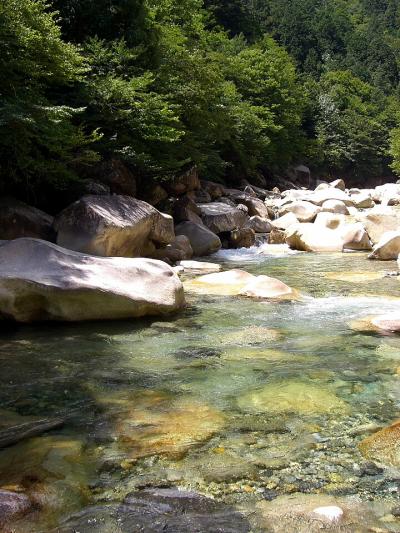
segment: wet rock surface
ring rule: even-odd
[[[122,505],[111,505],[103,507],[88,508],[78,515],[70,518],[57,530],[61,533],[72,533],[77,531],[109,533],[117,528],[117,531],[126,532],[140,531],[145,533],[170,531],[176,533],[185,533],[189,532],[200,533],[246,533],[251,531],[250,525],[243,515],[230,506],[215,502],[198,494],[169,488],[165,488],[145,490],[129,495]]]

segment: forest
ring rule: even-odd
[[[292,164],[304,163],[322,177],[343,177],[361,185],[367,180],[400,173],[400,95],[399,91],[400,7],[398,0],[185,0],[1,0],[0,7],[0,194],[13,194],[26,200],[60,191],[89,175],[98,162],[116,158],[124,161],[140,180],[165,180],[195,163],[203,178],[231,185],[245,179],[257,182],[258,175],[270,180]]]

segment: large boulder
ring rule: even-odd
[[[343,249],[348,250],[359,250],[357,251],[366,250],[372,250],[372,245],[368,235],[365,229],[361,223],[356,223],[352,224],[348,224],[344,226],[340,229],[340,233],[343,239]]]
[[[354,205],[357,209],[365,209],[374,207],[374,202],[371,196],[368,192],[364,191],[360,191],[360,193],[349,196]]]
[[[306,199],[311,202],[317,205],[321,206],[328,200],[338,200],[344,202],[348,206],[353,204],[349,196],[343,191],[336,188],[330,187],[325,189],[314,192],[308,195]]]
[[[255,233],[253,229],[247,227],[240,229],[236,229],[232,231],[228,234],[228,238],[227,243],[229,248],[235,248],[233,249],[244,248],[249,248],[255,245],[256,239]]]
[[[53,228],[53,217],[38,209],[11,198],[0,198],[0,240],[6,240],[27,237],[37,238],[45,240],[54,240],[55,236]]]
[[[400,194],[400,184],[394,183],[389,183],[376,187],[372,192],[372,196],[374,201],[388,205],[391,205],[389,203],[391,198],[397,198]]]
[[[378,210],[373,210],[366,214],[361,214],[357,216],[357,220],[361,222],[366,229],[373,244],[377,244],[386,232],[387,232],[400,230],[400,214],[398,214],[393,210],[389,208],[384,210],[381,208]]]
[[[193,252],[194,256],[198,257],[210,255],[218,251],[222,245],[220,238],[214,233],[205,227],[205,226],[188,221],[178,224],[175,228],[176,235],[184,235],[189,239]]]
[[[339,200],[326,200],[322,205],[322,212],[326,212],[335,214],[339,214],[348,215],[349,211],[345,203]]]
[[[275,228],[281,230],[286,230],[291,226],[298,223],[299,222],[294,213],[290,212],[288,212],[288,213],[272,221],[271,223],[274,229]]]
[[[400,253],[400,231],[394,231],[390,232],[386,232],[382,237],[379,242],[375,245],[372,252],[369,256],[369,259],[388,260],[396,260]]]
[[[299,223],[290,227],[286,232],[286,242],[292,249],[310,252],[341,252],[343,249],[343,239],[339,232],[316,224],[304,223],[303,224]]]
[[[333,181],[328,185],[332,188],[335,188],[340,190],[345,191],[346,187],[344,180],[340,179],[337,179]]]
[[[178,235],[171,244],[168,245],[164,248],[160,248],[156,250],[152,255],[152,259],[157,259],[165,261],[169,263],[176,263],[180,261],[192,259],[193,255],[193,250],[189,240],[186,236],[182,235]]]
[[[18,239],[4,242],[0,245],[0,318],[24,322],[52,320],[67,321],[122,319],[162,314],[178,310],[185,304],[182,284],[169,266],[161,262],[147,259],[109,258],[90,256],[64,249],[58,246],[41,240],[31,239]]]
[[[279,213],[282,215],[284,215],[290,212],[294,214],[299,222],[313,222],[320,211],[320,208],[315,206],[314,204],[306,201],[299,200],[284,206]]]
[[[218,202],[199,205],[203,222],[208,228],[208,229],[217,234],[242,228],[246,224],[248,217],[246,213],[240,209]]]
[[[321,219],[313,224],[298,224],[290,227],[286,232],[286,243],[292,248],[298,250],[312,252],[340,252],[345,249],[350,250],[371,250],[372,247],[367,233],[361,223],[349,224],[341,223],[340,218],[337,224],[330,224],[331,221]],[[333,217],[340,217],[340,215],[327,214],[326,215]]]
[[[154,253],[156,248],[164,247],[175,239],[172,217],[163,214],[147,203],[127,196],[111,195],[113,196],[86,196],[66,208],[56,219],[54,226],[58,233],[57,238],[57,244],[66,248],[88,254],[103,256],[133,257],[148,256]]]
[[[336,214],[329,212],[325,212],[323,211],[317,215],[316,219],[314,223],[317,226],[322,226],[333,230],[338,228],[340,226],[346,224],[346,215],[340,214]]]
[[[200,219],[201,211],[197,205],[189,196],[183,196],[175,200],[172,208],[172,212],[175,223],[190,221],[201,224],[202,222],[201,217]]]
[[[246,224],[246,228],[250,228],[256,233],[269,233],[272,229],[271,221],[269,219],[260,217],[258,216],[252,216]]]
[[[264,218],[268,218],[270,213],[269,209],[261,199],[252,197],[246,194],[240,199],[240,203],[244,205],[248,208],[248,212],[249,216],[258,216]]]

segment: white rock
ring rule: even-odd
[[[185,303],[182,283],[172,269],[165,263],[151,259],[109,258],[86,255],[68,250],[45,241],[34,239],[19,239],[11,241],[4,241],[0,246],[0,318],[8,318],[20,322],[44,321],[48,320],[67,321],[121,319],[163,314],[180,309]]]
[[[336,506],[327,506],[325,507],[319,507],[314,509],[313,512],[315,514],[322,517],[328,521],[332,523],[337,522],[339,522],[343,516],[344,512],[343,511],[340,507]]]

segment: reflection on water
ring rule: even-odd
[[[132,500],[125,500],[132,491],[161,487],[175,487],[209,496],[243,511],[254,531],[279,531],[278,509],[289,495],[301,493],[323,503],[328,498],[342,498],[345,506],[358,497],[349,515],[371,513],[370,524],[384,531],[400,531],[399,523],[389,512],[396,504],[398,471],[372,463],[359,453],[358,442],[399,417],[400,337],[353,331],[348,325],[357,318],[399,309],[400,280],[383,274],[395,264],[368,262],[362,254],[328,255],[292,254],[263,247],[249,251],[221,252],[217,259],[227,268],[244,268],[252,273],[274,276],[300,291],[304,297],[300,302],[271,303],[227,296],[187,295],[191,307],[181,314],[165,321],[23,327],[2,332],[0,351],[0,412],[4,426],[20,427],[28,422],[33,429],[39,420],[63,419],[63,425],[44,434],[40,431],[0,451],[0,488],[26,494],[34,504],[29,516],[14,521],[18,532],[63,531],[79,531],[114,531],[110,520],[119,520],[128,507],[133,521]],[[145,493],[146,505],[162,505],[154,494]],[[101,527],[106,505],[111,505],[113,511]],[[302,526],[282,526],[282,531],[300,531]],[[92,519],[100,527],[91,529]],[[300,512],[292,520],[302,520]]]

